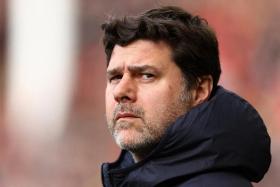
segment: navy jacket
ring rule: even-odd
[[[270,139],[265,126],[261,118],[255,109],[247,102],[235,94],[226,90],[219,86],[209,100],[195,107],[187,113],[179,118],[169,127],[159,143],[151,153],[143,160],[135,164],[129,151],[122,150],[120,157],[115,163],[106,163],[102,165],[102,180],[105,187],[174,187],[251,187],[251,181],[257,182],[261,180],[268,169],[271,161],[270,146]]]

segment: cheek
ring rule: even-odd
[[[145,94],[145,96],[141,98],[143,106],[148,116],[155,117],[160,114],[158,113],[164,111],[169,105],[171,100],[175,97],[174,96],[171,92],[169,87],[164,87],[160,89],[159,85],[158,87],[157,85],[156,89]]]
[[[155,86],[153,89],[153,91],[150,91],[147,95],[146,99],[149,100],[150,103],[159,104],[166,103],[170,100],[173,99],[176,94],[177,91],[178,93],[178,89],[173,87],[170,85],[162,85],[160,86]]]
[[[106,89],[105,99],[106,115],[107,117],[111,117],[113,113],[115,102],[114,98],[111,92],[109,91],[111,90]]]
[[[182,88],[180,88],[182,87],[175,85],[179,83],[174,83],[174,85],[166,85],[161,87],[157,87],[157,89],[155,92],[151,93],[148,99],[150,104],[147,103],[148,106],[152,108],[151,109],[155,116],[156,115],[161,115],[158,113],[167,111],[171,108],[175,106],[172,105],[177,105],[179,101],[178,102]]]

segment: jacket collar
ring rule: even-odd
[[[194,108],[184,115],[180,117],[169,127],[159,143],[151,153],[145,159],[135,164],[129,152],[122,150],[119,158],[116,162],[103,164],[102,169],[103,185],[111,183],[118,184],[129,183],[132,187],[140,183],[152,186],[175,177],[186,176],[190,176],[202,172],[213,170],[227,170],[236,172],[242,175],[251,181],[260,181],[267,170],[270,164],[271,157],[270,152],[270,139],[263,122],[256,110],[247,102],[235,94],[226,90],[219,86],[214,95],[206,102]]]

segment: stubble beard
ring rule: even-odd
[[[191,104],[192,98],[190,93],[184,85],[180,93],[176,99],[167,106],[165,103],[165,107],[161,107],[156,113],[159,115],[153,117],[152,115],[153,119],[147,119],[143,108],[127,103],[122,103],[118,104],[114,111],[113,118],[109,120],[107,117],[108,126],[109,130],[113,136],[118,146],[122,149],[127,150],[135,154],[146,154],[152,150],[159,142],[169,126],[180,116],[187,112],[191,108]],[[133,124],[127,121],[118,121],[114,120],[116,115],[119,111],[125,112],[129,112],[139,117],[142,121],[141,126]],[[121,131],[131,129],[129,128],[134,128],[134,134],[131,134],[130,138],[123,135]]]

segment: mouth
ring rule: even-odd
[[[116,116],[115,120],[118,121],[116,120],[122,119],[135,118],[139,118],[139,117],[131,113],[118,113]]]

